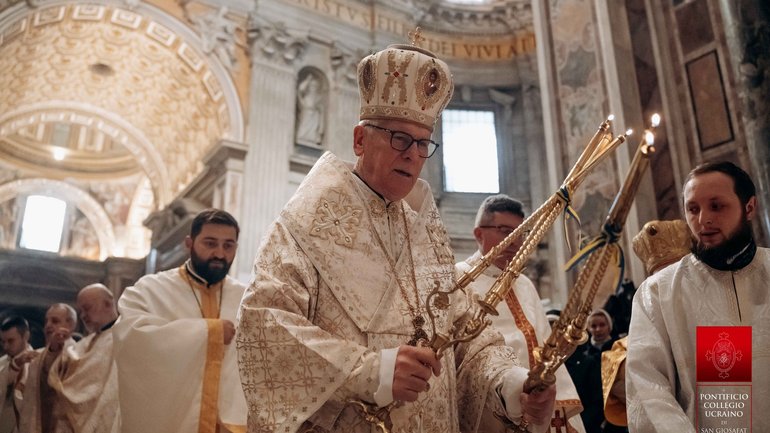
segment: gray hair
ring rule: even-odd
[[[57,303],[50,306],[47,311],[55,309],[65,309],[67,313],[67,319],[77,326],[77,313],[75,309],[71,306],[65,303]]]
[[[477,213],[475,221],[475,227],[482,225],[489,219],[494,212],[506,212],[525,218],[525,214],[523,208],[523,203],[505,194],[497,194],[488,197],[482,202]]]

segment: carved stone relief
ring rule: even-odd
[[[234,69],[237,65],[236,48],[238,44],[237,40],[236,31],[238,28],[238,24],[227,16],[228,10],[227,6],[222,6],[216,11],[211,11],[199,16],[191,16],[185,6],[186,13],[200,34],[202,39],[202,49],[204,53],[214,55],[229,69]]]
[[[247,32],[248,43],[252,48],[252,54],[253,58],[275,61],[285,65],[291,65],[304,54],[308,41],[308,31],[301,31],[288,28],[284,22],[272,22],[254,12],[249,17]]]
[[[332,46],[330,56],[330,62],[334,72],[335,83],[353,86],[357,86],[357,67],[360,60],[365,57],[365,51],[360,49],[354,50],[346,47],[340,43],[335,41]]]

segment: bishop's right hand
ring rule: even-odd
[[[417,400],[419,393],[429,390],[429,381],[432,375],[439,376],[441,369],[441,365],[435,353],[431,348],[425,347],[415,347],[407,345],[402,345],[399,348],[396,358],[392,391],[394,400],[411,402]]]
[[[225,345],[229,345],[231,342],[235,334],[235,327],[233,322],[225,319],[226,320],[222,320],[223,324],[224,342]]]

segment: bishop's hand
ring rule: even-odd
[[[396,358],[392,390],[394,400],[411,402],[417,400],[419,393],[429,390],[429,381],[432,375],[439,376],[441,369],[441,365],[432,349],[425,347],[415,347],[407,345],[402,345],[399,348]]]

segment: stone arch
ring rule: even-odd
[[[98,237],[100,250],[100,261],[115,254],[116,240],[113,226],[107,214],[99,203],[88,193],[74,186],[62,181],[40,178],[14,180],[0,186],[0,203],[22,195],[41,194],[52,196],[63,200],[79,209],[93,226]]]
[[[72,102],[68,101],[48,101],[24,106],[0,116],[0,136],[4,136],[14,133],[22,126],[53,119],[69,119],[74,123],[86,123],[121,142],[134,157],[139,165],[150,180],[157,202],[166,203],[171,199],[170,182],[164,167],[162,156],[148,139],[143,132],[134,127],[122,118],[90,104]]]

